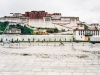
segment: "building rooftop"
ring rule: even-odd
[[[60,18],[79,18],[79,17],[67,16],[63,16]]]
[[[100,30],[92,29],[87,29],[89,30],[81,29],[74,29],[74,31],[98,31]]]

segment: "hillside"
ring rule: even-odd
[[[32,29],[25,26],[19,25],[21,24],[13,25],[9,25],[9,22],[0,22],[0,34],[2,34],[8,29],[10,29],[14,28],[21,29],[21,35],[29,35],[33,34],[33,30]]]
[[[0,22],[0,33],[1,35],[9,24],[9,22]]]
[[[21,34],[24,35],[29,35],[33,34],[33,30],[25,26],[23,26],[19,24],[15,25],[9,25],[9,29],[14,28],[21,29]]]

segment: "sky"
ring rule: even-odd
[[[0,17],[7,16],[9,16],[11,12],[12,13],[25,13],[27,11],[31,11],[35,10],[38,11],[43,10],[47,12],[52,14],[53,13],[61,13],[63,17],[64,16],[72,16],[79,17],[80,21],[85,22],[90,24],[91,23],[100,23],[100,0],[0,0]]]

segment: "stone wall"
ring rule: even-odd
[[[28,41],[29,38],[32,42],[34,37],[35,41],[39,41],[37,40],[41,41],[45,39],[46,41],[50,41],[48,40],[53,41],[55,40],[58,41],[61,39],[62,41],[66,41],[64,40],[68,41],[73,40],[73,35],[0,35],[0,41],[2,39],[4,41],[8,40],[12,40],[13,38],[14,41],[18,39],[18,40],[22,41],[24,38],[24,41]]]

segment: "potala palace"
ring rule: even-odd
[[[33,11],[29,12],[25,12],[24,14],[18,13],[11,13],[10,12],[11,16],[8,16],[0,17],[0,22],[7,22],[5,21],[9,22],[9,25],[15,25],[19,24],[23,26],[25,26],[29,28],[34,30],[34,32],[37,32],[37,28],[52,28],[57,28],[59,31],[63,29],[64,30],[66,31],[62,32],[52,33],[53,36],[58,36],[59,34],[59,37],[61,36],[62,37],[62,35],[66,37],[63,38],[64,41],[66,39],[70,40],[71,39],[75,38],[77,40],[88,41],[90,39],[95,40],[95,38],[99,38],[96,40],[99,40],[100,34],[100,30],[99,32],[100,25],[98,23],[88,24],[79,20],[79,17],[70,17],[62,16],[62,14],[60,13],[55,13],[51,14],[47,12],[43,11]],[[14,34],[18,33],[19,35],[21,32],[21,30],[19,29],[9,29],[9,27],[8,27],[4,30],[3,34],[4,33],[1,38],[5,38],[4,37],[6,32],[8,34],[5,35],[11,34],[11,33]],[[38,32],[42,34],[43,35],[44,35],[48,38],[45,34],[48,34],[44,32],[46,32],[46,29],[44,31],[43,29],[41,30],[39,29]],[[56,39],[59,40],[60,38],[59,39],[58,38],[58,37],[53,37],[52,40]],[[33,35],[30,36],[34,36],[37,40],[39,39],[38,34],[37,36],[36,34],[37,38]],[[30,37],[26,37],[28,38],[24,37],[22,37],[25,39],[26,38],[26,40]],[[71,37],[68,39],[68,35],[69,34],[72,34],[70,35],[69,36]],[[51,34],[47,35],[50,36],[50,35]],[[16,40],[18,38],[17,36]],[[22,39],[21,37],[20,41]],[[25,36],[27,36],[26,34]],[[32,28],[33,27],[35,28]],[[31,38],[32,40],[32,37]],[[50,40],[50,37],[49,38]]]
[[[65,30],[71,29],[69,30],[73,29],[72,30],[76,28],[77,28],[77,23],[80,23],[79,18],[80,17],[64,17],[60,14],[62,13],[58,13],[48,14],[47,12],[43,11],[32,11],[30,12],[25,12],[25,14],[17,13],[12,13],[11,12],[12,16],[8,16],[2,17],[0,19],[1,22],[8,21],[11,23],[16,23],[14,24],[18,23],[26,25],[28,25],[36,27],[53,28],[57,27],[59,29],[67,29]]]

